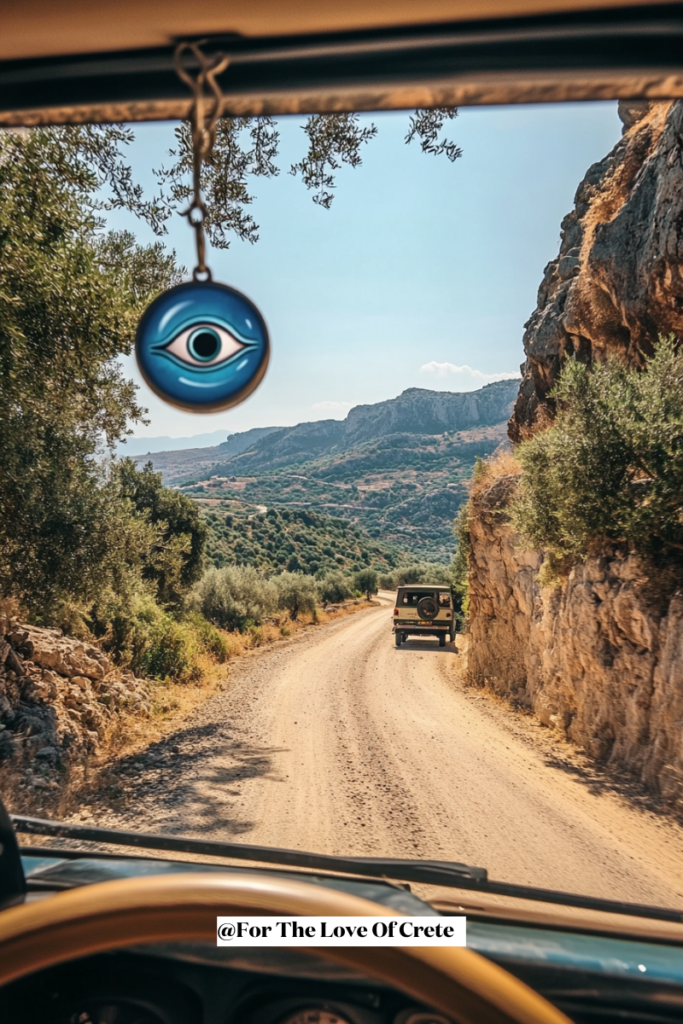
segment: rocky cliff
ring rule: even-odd
[[[578,564],[556,586],[543,588],[538,581],[545,553],[522,549],[508,522],[506,509],[518,483],[519,468],[509,456],[493,463],[475,485],[471,500],[470,625],[469,677],[532,707],[543,723],[565,735],[597,760],[632,771],[665,802],[683,812],[683,590],[675,567],[653,567],[623,546],[608,548]],[[624,135],[611,154],[590,169],[577,190],[574,210],[563,220],[560,255],[546,267],[535,310],[525,328],[523,379],[509,428],[511,440],[518,442],[550,422],[555,412],[549,394],[568,356],[590,364],[614,355],[637,368],[660,334],[683,336],[683,103],[621,104]]]
[[[664,576],[653,580],[651,568],[632,553],[612,550],[575,566],[561,587],[541,587],[537,578],[544,554],[522,549],[507,520],[506,509],[519,477],[509,474],[497,475],[495,463],[487,476],[479,480],[472,495],[470,582],[470,648],[467,672],[472,683],[490,686],[500,693],[532,708],[543,723],[574,742],[597,760],[633,772],[665,802],[683,812],[683,592]]]
[[[517,394],[519,383],[518,379],[493,382],[476,391],[462,393],[434,391],[410,387],[395,399],[369,405],[360,405],[351,409],[345,422],[344,443],[350,445],[396,433],[416,433],[437,435],[449,431],[459,431],[477,427],[494,425],[506,419]]]
[[[523,378],[510,426],[510,437],[515,442],[528,435],[554,411],[548,395],[568,355],[589,363],[613,354],[637,366],[660,334],[683,333],[683,107],[680,103],[619,104],[625,133],[610,154],[590,168],[577,190],[574,209],[563,219],[559,256],[546,266],[536,308],[525,328]]]

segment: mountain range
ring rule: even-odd
[[[518,390],[518,381],[506,380],[492,383],[475,392],[456,393],[411,388],[392,400],[352,408],[345,420],[324,420],[280,428],[261,428],[231,435],[221,445],[136,456],[139,464],[150,460],[167,485],[175,486],[214,510],[221,505],[230,515],[250,514],[268,507],[303,509],[347,519],[377,538],[411,550],[418,557],[446,560],[452,551],[452,520],[465,497],[475,458],[487,456],[506,441],[506,423]]]

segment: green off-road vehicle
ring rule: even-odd
[[[393,628],[396,646],[400,646],[410,636],[438,636],[440,646],[444,647],[447,641],[453,642],[455,638],[455,625],[451,592],[449,586],[437,585],[407,585],[398,588],[393,619]]]

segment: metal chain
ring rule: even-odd
[[[206,241],[204,227],[207,215],[206,207],[201,196],[201,172],[203,164],[210,159],[216,137],[216,126],[224,106],[224,98],[216,79],[229,65],[229,57],[219,54],[208,57],[201,50],[201,43],[181,42],[176,48],[174,57],[176,70],[179,76],[193,91],[194,100],[190,116],[193,153],[193,199],[187,210],[183,212],[195,232],[197,253],[197,265],[193,271],[193,280],[212,280],[211,271],[206,265]],[[199,71],[194,78],[183,65],[184,51],[189,51],[199,64]]]

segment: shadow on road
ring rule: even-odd
[[[683,816],[656,799],[652,792],[636,776],[624,771],[587,760],[583,763],[565,760],[561,756],[545,755],[544,762],[546,766],[564,772],[585,787],[594,795],[617,794],[631,805],[650,814],[660,815],[669,820],[673,819],[683,822]]]
[[[455,643],[447,643],[444,647],[440,647],[437,638],[426,637],[424,638],[414,638],[403,642],[400,646],[396,648],[397,652],[408,651],[417,651],[425,653],[446,655],[450,656],[459,653]]]
[[[234,801],[242,795],[239,786],[250,780],[270,776],[274,779],[273,758],[282,748],[257,746],[241,738],[240,732],[219,723],[209,723],[178,730],[146,749],[120,758],[108,767],[106,783],[100,794],[113,806],[126,804],[129,808],[137,803],[144,818],[150,810],[165,816],[160,830],[167,834],[209,835],[213,838],[242,835],[253,830],[255,823],[240,818]]]

